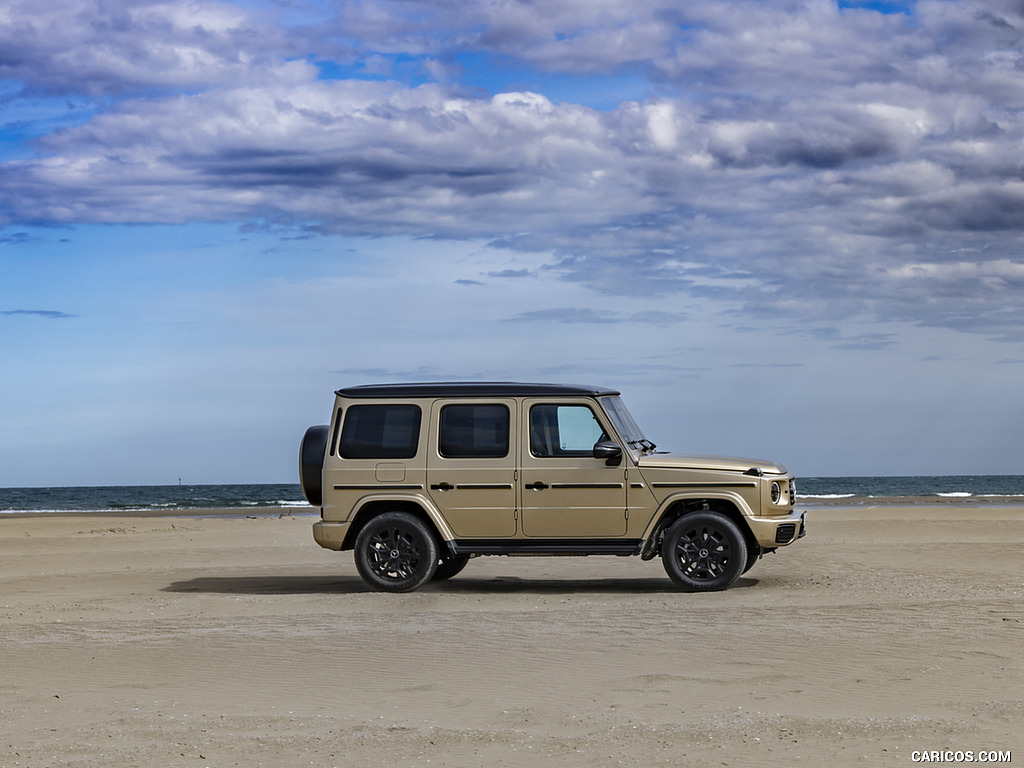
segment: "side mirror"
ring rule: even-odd
[[[611,441],[603,441],[595,444],[593,448],[593,457],[599,459],[605,459],[608,466],[615,466],[621,463],[622,455],[622,450],[619,445]]]

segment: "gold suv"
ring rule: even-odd
[[[669,577],[684,590],[707,591],[727,588],[765,553],[790,544],[805,535],[805,515],[795,511],[795,480],[783,466],[766,461],[671,454],[661,451],[643,435],[616,391],[597,387],[494,382],[370,385],[337,390],[331,424],[309,427],[300,447],[300,481],[307,500],[321,511],[312,533],[319,546],[334,550],[353,550],[358,573],[374,590],[408,592],[431,580],[451,579],[473,558],[484,555],[637,555],[646,561],[660,555]]]

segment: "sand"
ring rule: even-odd
[[[808,538],[765,559],[727,592],[697,595],[674,592],[659,563],[630,558],[479,558],[454,580],[400,596],[369,592],[357,576],[351,556],[319,549],[311,539],[311,517],[4,516],[0,521],[0,767],[215,766],[677,766],[912,765],[917,751],[1007,751],[1024,763],[1024,506],[890,506],[811,509]]]

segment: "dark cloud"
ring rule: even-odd
[[[37,316],[52,319],[65,319],[78,317],[77,315],[51,310],[31,310],[19,309],[15,310],[0,311],[0,314],[7,316],[15,316],[20,315]]]
[[[270,76],[285,77],[299,67],[286,63],[287,42],[274,26],[259,21],[251,13],[231,4],[199,0],[188,5],[147,0],[49,0],[44,5],[30,0],[13,0],[5,4],[5,16],[0,22],[0,78],[24,82],[34,91],[68,94],[86,94],[100,98],[121,93],[180,92],[232,82],[236,84],[265,82]]]

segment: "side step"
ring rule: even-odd
[[[481,539],[479,540],[457,540],[446,543],[453,556],[492,555],[561,555],[572,556],[605,555],[630,556],[639,554],[643,540],[579,540],[567,541],[546,539],[522,540]]]

